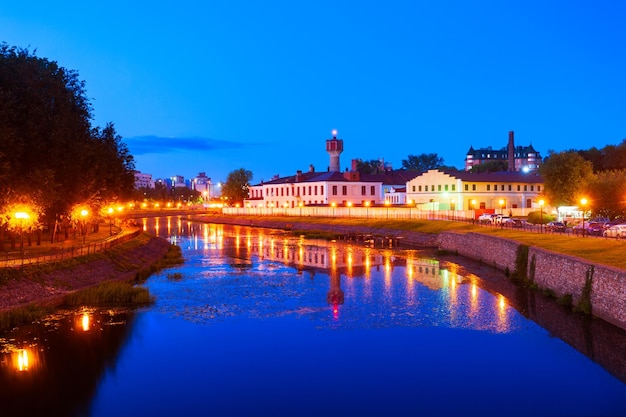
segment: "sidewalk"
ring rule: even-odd
[[[116,242],[128,240],[127,236],[136,234],[137,228],[121,227],[114,226],[110,231],[109,224],[101,224],[98,231],[94,233],[89,233],[85,236],[75,235],[71,232],[65,240],[63,233],[61,236],[63,240],[56,242],[50,243],[51,235],[48,233],[44,233],[41,238],[41,245],[36,245],[36,236],[31,236],[31,245],[29,246],[26,236],[23,240],[23,252],[20,248],[20,240],[15,243],[15,250],[10,250],[10,242],[5,241],[5,251],[0,252],[0,268],[7,267],[13,267],[30,264],[46,262],[94,253],[112,247]]]

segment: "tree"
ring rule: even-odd
[[[384,171],[384,167],[381,166],[381,161],[374,159],[368,161],[364,161],[358,158],[356,168],[359,173],[364,174],[376,174]]]
[[[0,198],[0,206],[5,206],[17,196],[28,195],[43,212],[45,221],[52,222],[69,213],[72,207],[80,203],[94,204],[94,211],[106,200],[113,200],[132,190],[134,184],[133,159],[110,123],[103,129],[91,128],[92,108],[86,97],[84,81],[79,80],[77,72],[60,67],[56,62],[41,58],[25,49],[10,47],[5,43],[0,43],[0,146],[0,179],[5,186]]]
[[[241,168],[229,173],[225,182],[222,186],[222,196],[227,198],[229,204],[233,205],[238,204],[242,205],[244,199],[248,198],[249,194],[249,186],[253,176],[252,172],[243,168]]]
[[[438,168],[444,165],[444,159],[440,157],[435,153],[427,154],[423,153],[417,156],[413,155],[408,155],[408,159],[402,160],[402,168],[413,171],[417,171],[422,172]]]
[[[474,173],[489,172],[504,172],[508,170],[508,162],[503,160],[495,160],[487,162],[481,164],[475,165],[471,168],[470,172]]]
[[[552,206],[572,205],[576,205],[582,196],[586,194],[590,182],[593,178],[593,170],[591,162],[584,159],[574,151],[568,151],[557,153],[549,150],[549,154],[540,167],[539,170],[544,182],[544,193]]]
[[[626,213],[626,170],[615,170],[611,171],[598,172],[590,182],[587,192],[590,208],[595,216],[606,217],[612,219],[623,217]]]

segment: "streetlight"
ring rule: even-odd
[[[23,254],[23,230],[25,221],[27,221],[30,217],[28,213],[24,212],[16,212],[15,214],[15,218],[19,221],[20,235],[20,249]]]
[[[503,208],[505,201],[502,199],[500,199],[499,202],[501,210],[501,215],[503,215]]]
[[[332,202],[331,205],[333,209],[332,211],[333,215],[332,217],[335,218],[335,211],[336,203],[334,202]]]
[[[389,211],[390,201],[386,199],[384,203],[385,207],[386,205],[387,211],[386,209],[387,215],[387,219],[389,219]]]
[[[82,219],[83,225],[83,246],[85,243],[87,231],[86,224],[86,219],[89,214],[89,211],[85,209],[80,210],[80,214],[83,220]]]
[[[369,201],[366,201],[364,204],[366,208],[366,218],[370,217],[368,215],[368,214],[370,203]]]
[[[585,235],[585,211],[584,207],[585,207],[588,201],[586,198],[582,198],[580,202],[581,202],[581,206],[583,207],[582,214],[582,232],[583,238]]]
[[[471,200],[472,214],[472,223],[474,224],[475,219],[476,201],[477,200],[473,199]]]
[[[346,205],[348,208],[348,217],[350,217],[350,207],[352,207],[352,202],[347,202]]]
[[[109,219],[110,232],[110,236],[112,236],[112,217],[111,217],[114,211],[113,208],[109,207],[107,210],[107,212]]]
[[[542,217],[543,211],[543,207],[545,203],[545,202],[542,198],[539,202],[540,208],[540,232],[543,233],[543,215]]]

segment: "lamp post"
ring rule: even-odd
[[[87,231],[86,225],[86,221],[88,214],[89,216],[89,211],[85,209],[84,209],[80,211],[81,219],[82,217],[83,233],[83,245],[85,244]]]
[[[501,217],[503,214],[503,207],[505,202],[502,198],[501,200],[500,198],[499,203],[501,210]]]
[[[369,216],[368,213],[370,204],[369,200],[368,202],[367,200],[364,204],[366,208],[366,218],[370,217]]]
[[[351,216],[350,207],[352,207],[352,201],[351,203],[350,201],[346,203],[348,210],[348,217],[350,217]]]
[[[586,198],[582,198],[580,202],[583,209],[582,212],[582,232],[583,238],[585,235],[585,207],[588,201]]]
[[[545,203],[545,202],[542,198],[539,202],[540,208],[540,233],[543,233],[543,207]]]
[[[390,202],[389,200],[385,200],[384,204],[386,207],[386,218],[389,219],[389,210]]]
[[[474,199],[471,200],[472,216],[472,222],[474,225],[475,219],[476,201],[475,199]]]
[[[107,215],[109,220],[110,232],[110,236],[112,236],[112,217],[111,217],[114,211],[113,208],[109,207],[107,210]]]
[[[334,202],[331,203],[332,209],[332,217],[335,218],[335,211],[336,203]]]
[[[16,212],[15,214],[15,218],[19,221],[20,237],[20,249],[23,255],[23,234],[24,222],[28,220],[30,217],[28,213],[24,212]]]

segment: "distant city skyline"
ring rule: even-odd
[[[477,2],[448,1],[432,2],[393,0],[387,2],[326,0],[294,2],[286,0],[210,2],[110,1],[103,5],[70,0],[62,5],[46,2],[9,2],[0,6],[1,40],[12,46],[24,47],[79,73],[93,106],[95,127],[112,122],[135,158],[137,169],[161,179],[177,175],[192,178],[202,171],[215,180],[224,180],[230,171],[245,167],[253,173],[253,183],[313,167],[320,172],[329,168],[324,144],[335,128],[346,145],[340,161],[342,169],[349,168],[351,159],[383,159],[397,169],[410,154],[437,153],[446,164],[462,169],[468,148],[506,147],[508,131],[515,131],[517,145],[531,145],[545,157],[549,152],[620,144],[626,136],[626,77],[622,76],[626,63],[622,42],[626,37],[626,2],[612,1],[593,3],[573,1]]]

